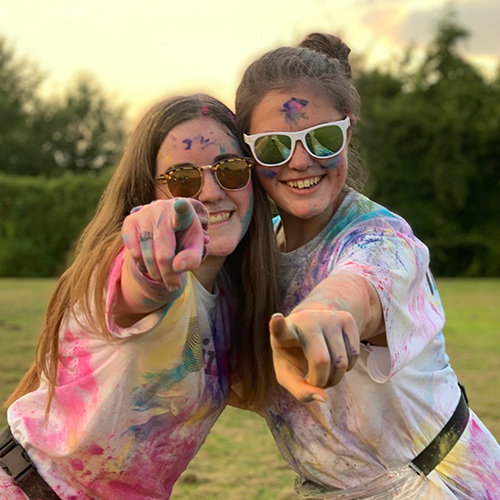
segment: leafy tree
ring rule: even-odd
[[[76,173],[99,173],[103,167],[112,164],[120,153],[125,139],[124,120],[124,109],[111,104],[95,80],[89,75],[81,74],[63,96],[43,104],[37,114],[33,124],[34,133],[41,139],[43,152],[53,160],[45,166],[46,174],[56,175],[69,171]]]
[[[0,171],[8,174],[58,176],[67,172],[97,174],[105,167],[114,163],[123,146],[125,135],[124,108],[111,102],[95,80],[89,75],[81,74],[62,96],[43,100],[39,95],[39,88],[43,78],[35,65],[18,58],[4,38],[0,37]]]
[[[454,16],[450,16],[439,23],[435,38],[428,48],[423,61],[412,71],[411,56],[404,61],[396,74],[378,71],[366,72],[360,75],[358,84],[363,100],[363,119],[360,136],[370,172],[369,195],[409,220],[416,233],[430,248],[435,272],[441,275],[500,275],[500,253],[495,242],[500,241],[500,230],[497,222],[500,214],[500,206],[497,193],[500,186],[500,154],[498,142],[500,127],[500,104],[498,85],[486,82],[476,69],[460,56],[459,43],[469,35],[459,26]]]
[[[35,65],[30,61],[16,58],[14,50],[4,37],[0,36],[0,171],[23,171],[25,166],[23,151],[31,147],[30,119],[39,104],[37,96],[38,89],[42,80],[42,77]]]

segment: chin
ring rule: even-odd
[[[286,210],[284,211],[294,216],[299,219],[307,220],[315,217],[323,213],[326,209],[317,208],[313,208],[313,209],[309,206],[305,207],[295,207],[291,210]]]
[[[213,247],[209,244],[207,248],[209,252],[209,256],[216,257],[220,257],[220,258],[229,256],[236,249],[237,245],[217,245],[213,246]]]

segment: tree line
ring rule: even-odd
[[[487,79],[460,54],[460,45],[470,34],[459,24],[455,16],[451,14],[438,23],[436,33],[423,58],[416,64],[411,49],[397,68],[390,70],[361,71],[356,78],[362,99],[362,121],[359,133],[359,142],[369,172],[368,195],[409,220],[417,236],[430,247],[433,271],[440,276],[500,276],[500,124],[500,67],[494,79]]]
[[[99,83],[89,74],[79,74],[61,95],[42,98],[40,90],[44,77],[35,63],[18,56],[6,38],[0,35],[0,172],[12,175],[57,177],[69,172],[77,174],[97,175],[114,164],[122,149],[125,137],[125,109],[108,98]]]
[[[362,99],[361,118],[354,137],[368,174],[367,195],[407,219],[418,237],[429,246],[433,271],[438,276],[500,276],[500,68],[495,78],[487,78],[472,64],[466,61],[459,48],[469,35],[451,12],[438,23],[432,42],[420,58],[411,47],[397,65],[368,69],[361,62],[354,67],[353,77]],[[4,38],[0,37],[0,175],[0,180],[14,176],[35,176],[41,179],[72,175],[98,176],[113,169],[123,148],[126,132],[124,109],[111,101],[91,76],[81,76],[61,97],[41,99],[39,89],[43,79],[36,66],[20,59]],[[17,223],[10,221],[7,225],[0,222],[0,262],[7,251],[1,240],[14,242]],[[0,275],[8,275],[12,266],[0,263]]]

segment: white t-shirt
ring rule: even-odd
[[[188,273],[187,284],[181,296],[170,305],[146,317],[130,328],[121,328],[109,321],[109,328],[114,337],[110,341],[94,333],[71,317],[60,333],[60,361],[58,371],[58,381],[48,420],[44,423],[48,386],[43,382],[39,389],[20,398],[8,409],[8,420],[14,436],[25,448],[42,476],[63,500],[124,500],[166,499],[170,497],[173,485],[200,447],[226,404],[229,389],[228,360],[230,325],[225,285],[219,284],[218,293],[208,293],[192,274]],[[107,292],[107,311],[111,307],[123,260],[123,252],[115,261]]]
[[[286,315],[307,296],[318,283],[331,274],[346,271],[363,276],[373,284],[381,300],[387,334],[388,348],[362,344],[360,359],[337,386],[327,390],[329,399],[326,404],[315,402],[304,404],[297,401],[284,389],[273,395],[264,415],[282,454],[293,469],[306,479],[333,489],[345,489],[357,486],[388,471],[409,463],[436,436],[455,410],[460,394],[457,379],[449,363],[442,332],[444,316],[440,298],[429,270],[428,248],[414,236],[410,227],[404,220],[356,192],[350,191],[328,225],[311,241],[292,252],[282,254],[280,281],[282,312]],[[472,413],[470,423],[478,428],[477,441],[467,431],[455,449],[465,451],[464,459],[470,463],[481,458],[481,449],[486,450],[484,476],[466,477],[477,489],[473,498],[484,498],[478,492],[494,483],[500,496],[500,447]],[[452,469],[447,471],[447,484],[462,485],[461,472]],[[464,485],[464,491],[469,491],[470,486]]]

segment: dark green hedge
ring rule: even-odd
[[[94,214],[101,195],[109,180],[109,174],[93,178],[80,175],[67,175],[60,178],[49,179],[41,177],[25,177],[0,175],[0,277],[49,277],[59,275],[66,268],[75,244],[80,234]]]

